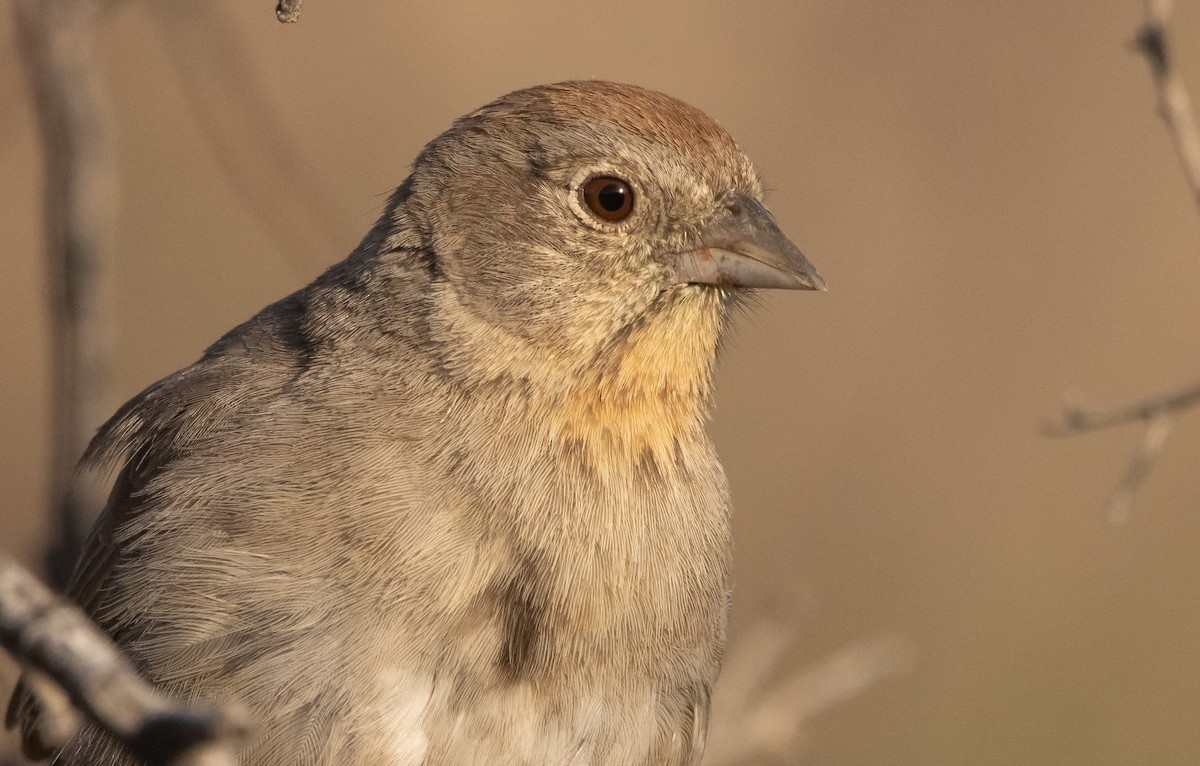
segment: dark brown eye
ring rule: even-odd
[[[613,176],[597,176],[588,180],[583,187],[583,198],[587,208],[597,217],[606,222],[618,222],[628,217],[633,210],[633,192],[628,182]]]

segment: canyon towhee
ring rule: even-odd
[[[256,717],[258,737],[242,760],[248,765],[696,764],[703,751],[710,697],[725,640],[730,550],[729,505],[723,471],[704,431],[716,348],[734,301],[749,288],[823,289],[822,281],[760,203],[761,185],[750,163],[726,131],[698,110],[657,92],[605,82],[571,82],[516,91],[462,118],[425,148],[361,246],[309,286],[275,303],[216,342],[199,361],[147,388],[103,426],[84,459],[94,465],[120,460],[122,468],[74,578],[72,594],[154,683],[181,697],[242,701]],[[126,757],[98,731],[87,728],[62,750],[63,764],[120,764]],[[28,751],[44,758],[53,747],[38,729],[36,684],[15,693],[8,720],[20,720]]]

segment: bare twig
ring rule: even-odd
[[[295,23],[298,19],[302,3],[302,0],[278,0],[276,11],[277,19],[282,23]]]
[[[147,763],[168,766],[233,766],[237,750],[248,735],[243,714],[237,711],[192,709],[174,703],[141,678],[110,640],[77,608],[58,597],[6,556],[0,556],[0,641],[16,658],[55,682],[69,697],[70,701]]]
[[[1200,384],[1194,384],[1180,390],[1156,395],[1126,405],[1108,408],[1087,408],[1076,405],[1066,405],[1060,420],[1043,423],[1043,433],[1048,436],[1069,436],[1140,421],[1151,421],[1162,415],[1177,413],[1188,409],[1200,403]]]
[[[894,634],[887,634],[847,646],[814,665],[780,678],[777,666],[787,647],[793,643],[794,633],[778,620],[764,620],[753,626],[749,632],[732,646],[728,660],[717,687],[718,709],[714,712],[710,743],[706,751],[706,763],[722,766],[761,761],[765,756],[789,762],[794,755],[792,748],[803,735],[803,729],[813,717],[856,695],[886,677],[905,673],[913,666],[915,651],[907,638]]]
[[[108,3],[104,0],[20,0],[15,4],[22,48],[37,109],[45,169],[43,200],[44,237],[49,270],[50,319],[53,342],[54,424],[51,475],[55,506],[56,540],[46,558],[53,583],[63,585],[78,554],[84,534],[102,500],[95,486],[73,470],[93,430],[107,416],[112,314],[106,276],[114,238],[117,195],[113,153],[105,116],[103,89],[91,53],[91,29],[94,18]]]
[[[1200,206],[1200,140],[1188,93],[1171,59],[1166,27],[1172,8],[1171,0],[1146,0],[1146,18],[1135,39],[1136,46],[1148,61],[1157,91],[1159,113],[1167,128],[1196,203]]]
[[[1127,521],[1134,496],[1151,471],[1173,424],[1172,416],[1196,405],[1200,400],[1200,385],[1193,385],[1181,390],[1157,395],[1123,406],[1108,408],[1087,408],[1077,405],[1065,406],[1061,420],[1044,422],[1042,430],[1045,435],[1058,437],[1075,435],[1140,421],[1148,423],[1143,439],[1108,504],[1109,520],[1116,525]]]
[[[1171,418],[1161,413],[1150,422],[1145,432],[1143,440],[1109,502],[1109,519],[1114,524],[1123,524],[1128,520],[1130,507],[1134,496],[1152,469],[1172,426]]]
[[[1065,406],[1061,420],[1043,424],[1043,433],[1050,436],[1069,436],[1138,421],[1149,422],[1142,441],[1109,503],[1109,518],[1114,523],[1122,523],[1127,520],[1133,497],[1151,471],[1171,428],[1170,415],[1189,409],[1200,403],[1200,384],[1193,384],[1184,389],[1153,396],[1119,407],[1088,409],[1077,406]],[[1159,113],[1166,127],[1195,202],[1200,207],[1200,137],[1187,89],[1172,63],[1166,26],[1172,10],[1172,0],[1146,0],[1144,21],[1135,38],[1135,45],[1147,60],[1156,86]]]

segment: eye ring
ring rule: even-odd
[[[604,222],[615,223],[625,220],[633,211],[635,195],[631,186],[627,181],[613,175],[595,175],[583,183],[581,190],[584,205],[592,215]]]

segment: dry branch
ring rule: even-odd
[[[112,314],[106,275],[114,240],[117,198],[115,164],[105,113],[105,102],[99,71],[91,56],[91,29],[94,19],[109,4],[100,0],[18,0],[15,7],[22,50],[35,101],[44,165],[43,215],[53,356],[53,425],[51,473],[56,539],[47,556],[47,568],[55,585],[64,585],[95,511],[104,499],[74,468],[94,429],[107,416]]]
[[[1194,384],[1181,390],[1156,395],[1125,405],[1106,408],[1087,408],[1076,405],[1066,405],[1059,420],[1046,422],[1042,431],[1049,436],[1068,436],[1141,421],[1151,421],[1163,415],[1174,414],[1191,408],[1200,402],[1200,384]]]
[[[906,674],[915,662],[915,648],[907,638],[893,633],[853,643],[812,665],[782,676],[778,667],[788,647],[795,642],[795,630],[779,619],[762,619],[744,636],[733,644],[716,690],[720,703],[713,718],[705,762],[714,766],[728,766],[767,760],[786,762],[794,757],[793,748],[813,718],[888,677]]]
[[[1146,18],[1135,39],[1136,47],[1146,58],[1156,85],[1159,113],[1166,126],[1196,203],[1200,206],[1200,133],[1198,133],[1188,92],[1171,59],[1166,27],[1172,9],[1170,0],[1149,0],[1146,4]]]
[[[1148,423],[1143,439],[1109,502],[1109,517],[1115,523],[1125,522],[1134,495],[1152,469],[1172,425],[1171,416],[1200,404],[1200,382],[1177,391],[1160,394],[1118,407],[1088,409],[1077,406],[1065,406],[1060,420],[1044,424],[1043,433],[1052,436],[1068,436],[1139,421]],[[1147,59],[1156,88],[1159,115],[1164,122],[1195,202],[1200,209],[1200,136],[1187,90],[1173,63],[1167,30],[1172,4],[1171,0],[1146,0],[1145,18],[1134,40],[1136,48]]]
[[[1110,499],[1108,508],[1110,521],[1115,524],[1121,524],[1128,520],[1130,506],[1137,491],[1153,467],[1172,426],[1172,422],[1167,416],[1163,415],[1152,420],[1146,429],[1142,442],[1127,468],[1125,473]]]
[[[248,732],[240,712],[192,709],[172,702],[143,679],[107,637],[78,608],[61,599],[8,557],[0,555],[0,641],[17,659],[57,684],[75,705],[147,763],[165,766],[234,766],[236,752]],[[41,714],[56,716],[56,730],[64,742],[73,733],[74,719],[55,703]]]

